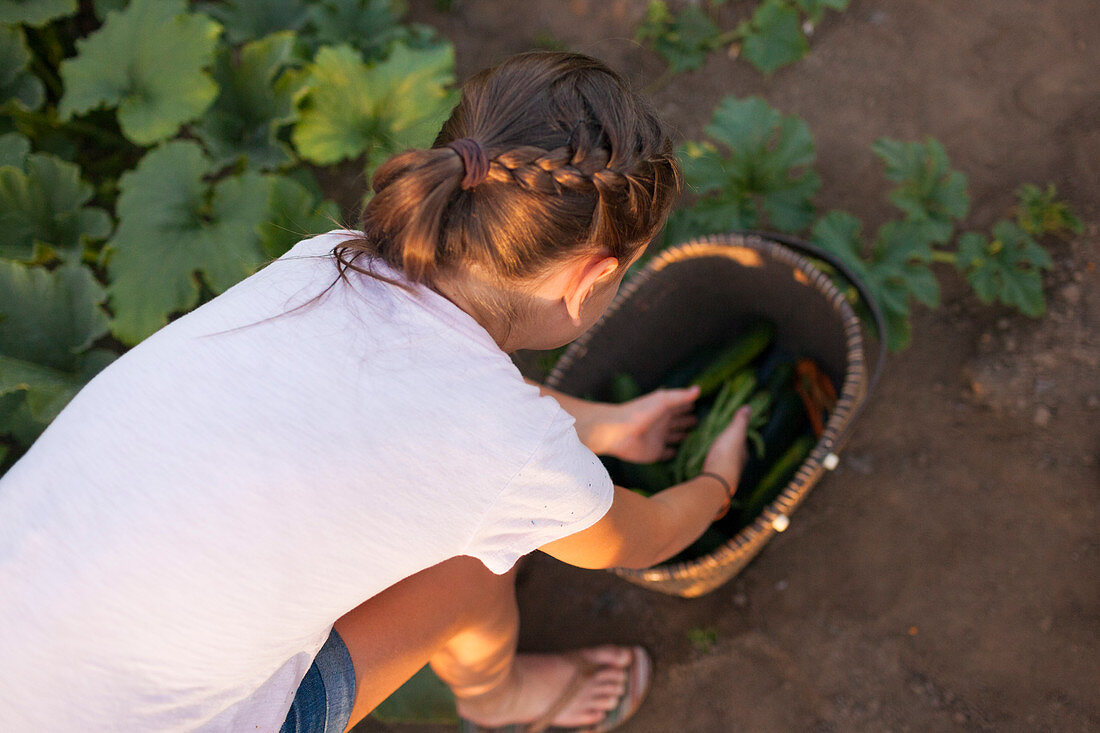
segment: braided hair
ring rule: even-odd
[[[378,168],[372,180],[373,196],[362,213],[362,237],[344,241],[334,251],[342,277],[347,269],[373,274],[355,263],[361,256],[378,257],[413,282],[429,285],[460,268],[472,268],[504,281],[523,280],[547,271],[555,263],[580,254],[602,251],[627,262],[659,232],[680,189],[680,175],[668,133],[647,104],[628,90],[620,77],[598,60],[578,54],[537,52],[516,56],[467,80],[460,100],[430,149],[409,150],[395,155]]]

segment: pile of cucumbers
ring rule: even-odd
[[[710,554],[753,521],[768,504],[776,498],[816,444],[815,430],[825,415],[807,401],[805,389],[800,395],[797,382],[809,370],[822,374],[811,361],[777,347],[775,326],[769,321],[755,321],[740,331],[730,343],[702,349],[666,375],[659,385],[670,389],[698,385],[700,393],[695,405],[696,427],[684,440],[672,460],[646,465],[610,461],[608,466],[616,483],[647,495],[698,476],[712,443],[742,405],[748,404],[752,409],[748,437],[749,456],[728,515],[714,523],[700,539],[675,560],[687,560]],[[611,384],[612,400],[625,402],[642,394],[635,379],[630,374],[617,374]]]

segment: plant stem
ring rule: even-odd
[[[932,249],[931,261],[934,262],[955,265],[957,264],[957,255],[955,252],[951,252],[944,250]]]

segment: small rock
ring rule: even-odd
[[[1049,426],[1052,418],[1052,413],[1050,409],[1044,405],[1038,405],[1034,414],[1033,421],[1036,426],[1040,428],[1045,428]]]
[[[869,13],[868,18],[869,22],[873,25],[881,25],[885,23],[888,17],[886,12],[881,10],[875,10]]]
[[[740,592],[735,594],[733,598],[733,603],[736,607],[741,608],[745,608],[748,604],[748,598],[746,594]]]
[[[992,334],[985,332],[979,336],[978,347],[984,351],[989,351],[993,344],[993,339]]]
[[[785,591],[788,587],[788,581],[785,579],[776,582],[775,587],[776,591]]]
[[[1016,351],[1017,347],[1017,343],[1016,339],[1012,336],[1006,336],[1004,340],[1004,347],[1005,351],[1011,353]]]
[[[1052,629],[1053,625],[1053,620],[1051,616],[1045,616],[1039,623],[1039,628],[1041,632],[1045,634],[1049,633]]]
[[[996,325],[998,329],[1003,331],[1008,329],[1012,322],[1007,318],[1003,317],[997,320]]]
[[[966,724],[968,720],[966,714],[960,711],[953,714],[953,721],[957,724]]]
[[[1072,283],[1065,286],[1061,289],[1061,296],[1069,305],[1076,305],[1080,302],[1081,296],[1081,287]]]
[[[1100,394],[1092,393],[1087,397],[1086,402],[1086,407],[1090,410],[1095,410],[1100,408]]]

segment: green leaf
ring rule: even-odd
[[[407,26],[399,23],[406,10],[405,3],[398,0],[322,0],[313,8],[308,26],[302,37],[316,50],[323,46],[346,44],[358,50],[365,61],[369,63],[383,60],[399,42],[413,48],[424,48],[441,44],[432,29],[422,26]]]
[[[874,251],[874,265],[882,269],[893,285],[907,292],[912,296],[929,307],[933,307],[939,304],[939,286],[929,266],[932,259],[932,231],[918,222],[889,222],[880,228]]]
[[[1032,317],[1038,317],[1045,312],[1045,299],[1042,287],[1041,271],[1052,267],[1053,263],[1047,251],[1039,245],[1027,231],[1011,221],[1001,219],[992,229],[993,240],[988,240],[981,234],[971,232],[960,236],[956,265],[965,275],[980,300],[987,303],[997,300]]]
[[[0,413],[0,434],[13,434],[23,442],[29,442],[60,410],[84,383],[111,359],[101,350],[90,349],[91,344],[107,332],[107,316],[100,307],[106,294],[85,266],[73,264],[65,265],[52,271],[0,260],[0,398],[4,406]]]
[[[27,156],[31,148],[29,140],[19,133],[12,132],[0,135],[0,166],[13,166],[22,169]]]
[[[42,82],[28,70],[31,59],[31,54],[27,47],[22,30],[16,27],[0,26],[0,107],[12,103],[24,109],[33,110],[41,106],[45,98],[45,91]]]
[[[934,241],[943,243],[950,240],[955,222],[964,218],[969,209],[966,177],[960,172],[951,170],[944,146],[934,139],[928,137],[924,143],[904,142],[881,137],[871,148],[885,162],[887,178],[902,185],[890,192],[890,200],[912,221],[923,221],[933,228]]]
[[[286,176],[269,176],[270,196],[268,203],[269,219],[260,225],[259,234],[265,255],[271,258],[279,257],[300,240],[341,227],[339,223],[340,212],[336,204],[328,200],[318,201],[318,197],[301,184]]]
[[[809,51],[809,45],[801,28],[798,12],[779,0],[766,0],[754,13],[747,25],[742,48],[744,58],[765,73],[770,73],[781,67],[800,59]]]
[[[65,260],[80,261],[85,239],[102,239],[110,235],[112,226],[107,211],[86,205],[93,195],[93,188],[80,179],[80,170],[76,165],[47,154],[25,154],[22,166],[7,165],[0,168],[0,230],[4,233],[0,241],[0,256],[25,261],[47,256],[40,253],[39,246],[44,244]],[[14,154],[18,155],[20,143],[14,142]]]
[[[247,44],[237,52],[227,46],[221,50],[214,71],[214,77],[220,89],[219,95],[214,104],[194,128],[195,135],[202,140],[216,167],[223,167],[244,156],[249,166],[261,170],[276,168],[293,160],[290,147],[278,139],[279,128],[295,120],[294,97],[298,90],[294,75],[282,73],[293,62],[294,34],[288,31],[274,34],[264,39]]]
[[[766,221],[774,228],[793,232],[802,230],[812,222],[814,210],[810,200],[820,186],[819,177],[808,167],[816,157],[812,137],[805,122],[793,116],[784,117],[760,98],[737,99],[727,96],[717,107],[705,132],[728,149],[728,155],[722,155],[714,143],[687,143],[678,151],[688,187],[700,194],[700,199],[682,219],[700,229],[697,233],[713,233],[738,228],[754,228]]]
[[[931,258],[931,242],[928,228],[912,222],[889,222],[880,228],[871,256],[863,256],[863,243],[860,235],[861,225],[856,218],[844,212],[831,211],[817,222],[813,230],[813,241],[840,258],[864,282],[883,311],[887,328],[887,346],[894,351],[906,348],[910,339],[910,299],[915,298],[931,307],[939,302],[939,285],[928,265]]]
[[[184,0],[133,0],[123,11],[111,13],[101,28],[90,36],[76,42],[77,56],[62,63],[60,71],[66,88],[58,110],[63,120],[102,106],[117,106],[119,123],[124,134],[135,143],[149,145],[175,134],[183,124],[200,116],[216,98],[217,86],[204,69],[212,63],[221,26],[205,16],[186,13]]]
[[[293,131],[292,139],[301,156],[317,164],[327,164],[368,153],[368,167],[390,154],[412,147],[425,147],[431,144],[458,97],[449,87],[453,82],[453,49],[449,44],[422,50],[411,49],[398,42],[388,60],[371,65],[364,63],[358,53],[349,46],[323,47],[309,69],[309,81],[300,103],[300,118]]]
[[[107,15],[111,12],[121,11],[128,4],[129,0],[94,0],[94,8],[96,17],[102,22],[106,19]]]
[[[258,174],[250,172],[224,179],[212,186],[203,180],[211,165],[196,142],[172,141],[146,154],[135,170],[122,176],[118,206],[119,226],[107,246],[110,302],[115,314],[111,329],[122,342],[133,345],[165,324],[171,313],[185,311],[197,305],[200,290],[197,275],[217,294],[252,273],[265,260],[256,228],[267,219],[268,183]]]
[[[666,4],[658,0],[649,4],[646,18],[636,31],[635,39],[647,43],[667,61],[671,72],[679,73],[699,68],[704,62],[709,51],[713,49],[720,30],[698,6],[689,5],[673,18]]]
[[[1059,234],[1070,232],[1080,234],[1084,229],[1082,222],[1072,211],[1066,203],[1056,200],[1057,192],[1054,184],[1049,184],[1045,191],[1032,184],[1024,184],[1017,192],[1018,199],[1016,219],[1019,226],[1033,236],[1041,236],[1048,233]]]
[[[219,2],[201,3],[198,10],[218,20],[224,27],[227,39],[234,45],[262,38],[281,31],[300,31],[309,19],[313,10],[312,4],[301,0],[223,0]]]
[[[77,0],[0,0],[0,23],[14,24],[19,23],[34,27],[45,25],[49,21],[75,13],[77,9]]]

